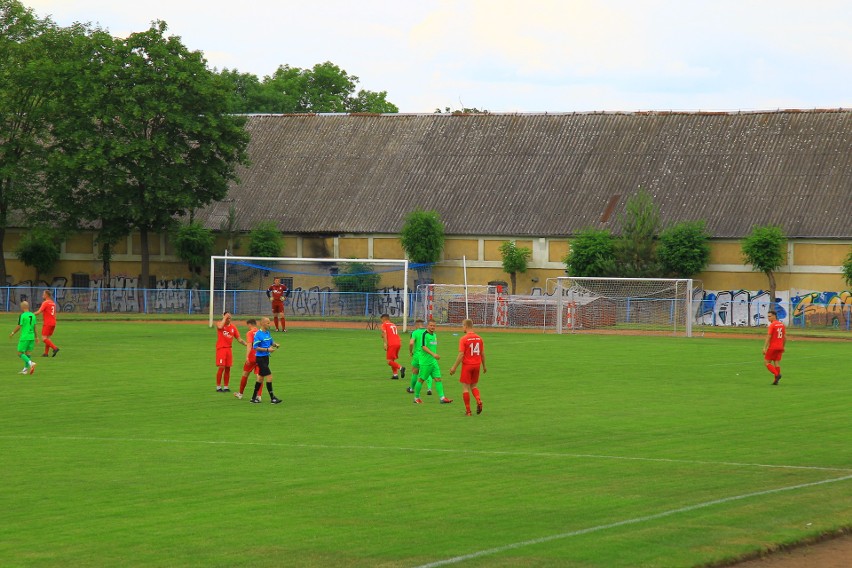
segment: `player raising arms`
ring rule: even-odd
[[[245,346],[246,342],[240,338],[239,331],[231,322],[231,312],[225,311],[221,320],[216,323],[217,332],[216,355],[217,374],[216,378],[217,392],[230,392],[229,386],[230,372],[233,363],[232,343],[235,339],[241,344]]]
[[[460,381],[463,387],[463,399],[467,416],[471,415],[470,399],[471,391],[477,403],[477,414],[481,414],[483,406],[478,387],[480,365],[483,373],[487,373],[485,361],[484,345],[481,337],[473,331],[473,321],[466,318],[463,322],[464,333],[459,343],[459,353],[450,370],[450,375],[453,375],[457,367],[461,363]]]
[[[768,333],[765,341],[763,350],[766,368],[774,375],[773,385],[778,385],[781,378],[781,369],[779,364],[785,349],[786,341],[786,329],[783,323],[778,320],[776,311],[771,310],[766,314],[769,320]]]
[[[274,326],[276,331],[281,331],[286,332],[286,322],[284,314],[284,300],[287,296],[289,292],[287,286],[282,284],[279,277],[273,278],[273,284],[269,286],[266,293],[271,302],[271,306],[274,320]],[[280,321],[280,330],[279,327],[279,319]]]
[[[380,316],[381,320],[381,330],[383,345],[386,355],[387,362],[392,370],[392,375],[391,379],[396,380],[400,378],[400,373],[403,378],[405,377],[405,368],[400,366],[396,361],[399,356],[399,352],[401,345],[401,339],[399,335],[397,326],[391,322],[389,314],[385,313]]]
[[[51,349],[53,358],[59,353],[59,348],[52,342],[51,338],[54,332],[56,325],[56,305],[52,298],[52,293],[48,290],[43,290],[43,300],[38,310],[33,315],[43,314],[43,321],[41,333],[44,347],[43,357],[47,357]]]

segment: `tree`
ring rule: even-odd
[[[774,307],[776,296],[776,282],[774,272],[783,265],[785,259],[786,237],[782,229],[777,226],[767,225],[769,226],[757,226],[753,228],[751,233],[742,241],[741,249],[743,254],[744,262],[751,265],[753,270],[762,271],[768,277],[770,300],[770,310]]]
[[[588,228],[578,233],[571,242],[569,254],[563,260],[566,266],[566,271],[570,276],[585,277],[604,277],[616,275],[616,239],[609,230],[605,229],[600,230],[592,228]]]
[[[620,276],[638,278],[659,276],[661,271],[656,251],[656,240],[660,227],[659,212],[650,193],[641,189],[627,200],[625,213],[621,217],[621,234],[617,242],[617,263]]]
[[[709,262],[710,252],[709,235],[706,230],[706,225],[704,221],[692,221],[679,223],[665,230],[660,234],[657,254],[664,273],[683,278],[689,278],[703,271]]]
[[[254,75],[226,69],[219,74],[221,80],[232,94],[228,103],[232,112],[246,113],[257,112],[280,113],[328,113],[335,112],[398,113],[398,107],[387,100],[387,91],[376,92],[362,89],[354,95],[359,78],[347,72],[331,62],[324,62],[308,70],[281,64],[271,76],[267,76],[261,81]]]
[[[23,208],[39,177],[44,157],[43,141],[48,137],[48,127],[44,111],[45,102],[51,98],[51,85],[46,79],[52,53],[48,34],[56,27],[49,19],[40,20],[18,0],[0,0],[0,246],[3,250],[10,213]],[[0,254],[0,285],[7,285],[6,259]]]
[[[842,271],[845,281],[848,286],[852,287],[852,250],[846,258],[842,267]]]
[[[423,283],[431,279],[431,265],[439,261],[443,250],[445,239],[445,233],[444,226],[437,211],[432,210],[428,211],[418,208],[406,216],[400,235],[401,244],[409,260],[417,265],[418,280]]]
[[[180,225],[172,240],[176,250],[177,256],[188,263],[188,268],[193,275],[200,276],[204,265],[209,262],[214,247],[214,236],[212,231],[204,227],[201,223],[195,221]]]
[[[510,277],[512,294],[516,294],[516,276],[517,272],[525,273],[527,270],[527,265],[532,253],[531,249],[524,247],[518,247],[514,241],[505,241],[500,245],[499,250],[502,256],[502,263],[503,269]]]
[[[79,57],[62,67],[56,78],[67,85],[54,109],[56,141],[52,148],[53,170],[53,206],[60,208],[73,203],[75,219],[106,223],[116,235],[120,227],[139,230],[141,246],[141,282],[144,287],[149,279],[149,234],[168,231],[177,218],[226,196],[230,182],[236,180],[235,166],[247,163],[246,148],[248,141],[243,118],[228,114],[228,94],[220,80],[208,69],[200,51],[189,51],[176,36],[166,37],[167,24],[155,21],[147,32],[133,33],[125,39],[110,40],[104,32],[87,34],[88,41],[75,42]]]
[[[332,277],[334,284],[338,291],[343,292],[348,292],[371,293],[376,291],[379,285],[381,276],[375,272],[373,266],[366,263],[353,262],[344,264],[344,271]]]
[[[283,238],[280,232],[272,221],[266,221],[258,224],[249,234],[249,238],[248,255],[254,257],[262,257],[266,258],[275,257],[279,257],[283,244]]]
[[[60,259],[60,249],[59,240],[55,232],[43,227],[34,227],[21,240],[16,250],[16,255],[20,261],[36,270],[36,282],[40,279],[41,275],[50,272]]]

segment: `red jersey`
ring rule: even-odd
[[[56,306],[54,301],[50,299],[45,299],[42,303],[37,313],[43,314],[43,325],[47,327],[55,327],[56,323]]]
[[[786,329],[782,321],[777,320],[770,323],[768,327],[769,343],[768,350],[773,351],[771,350],[783,351],[785,346]]]
[[[256,362],[256,351],[253,346],[254,336],[257,330],[258,329],[251,329],[247,332],[246,339],[246,344],[252,348],[248,352],[247,360],[251,363]]]
[[[273,284],[268,288],[267,292],[267,296],[271,298],[272,300],[277,302],[282,301],[287,292],[287,287],[283,284]]]
[[[481,366],[482,356],[484,353],[484,345],[481,337],[472,332],[464,335],[460,340],[459,345],[459,351],[463,353],[462,364],[477,367]]]
[[[221,329],[217,329],[217,342],[216,347],[217,349],[224,348],[231,348],[233,340],[240,337],[238,330],[233,324],[223,326]]]
[[[382,323],[382,330],[387,342],[388,347],[399,346],[401,345],[401,340],[399,335],[398,330],[396,325],[389,321]]]

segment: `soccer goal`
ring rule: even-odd
[[[567,276],[547,279],[548,292],[557,300],[555,328],[557,332],[589,330],[607,330],[629,332],[669,333],[675,335],[692,336],[693,291],[694,281],[689,279],[631,278],[599,278]]]
[[[298,320],[331,321],[372,321],[384,312],[402,323],[402,330],[406,331],[409,308],[408,261],[395,259],[309,258],[281,257],[269,258],[225,255],[211,256],[210,275],[209,325],[226,309],[238,317],[265,316],[271,313],[267,290],[276,276],[288,289],[284,304],[285,317]]]
[[[484,285],[440,284],[418,285],[416,295],[414,315],[426,321],[434,320],[437,325],[460,325],[464,319],[471,319],[476,326],[496,326],[499,316],[498,292],[496,286]]]

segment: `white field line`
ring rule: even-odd
[[[852,472],[852,468],[846,467],[776,464],[659,458],[636,457],[598,454],[583,454],[556,452],[533,452],[439,448],[422,448],[399,446],[343,445],[280,443],[241,441],[236,442],[230,441],[168,439],[83,436],[50,436],[0,435],[0,440],[86,441],[97,442],[181,444],[297,448],[332,450],[358,450],[457,454],[464,455],[507,456],[549,458],[653,462],[692,465],[710,465],[730,467]]]
[[[641,523],[695,510],[754,497],[778,493],[849,480],[852,479],[852,475],[843,477],[756,492],[718,499],[654,514],[578,530],[537,538],[479,551],[418,566],[417,568],[433,568],[460,563],[465,561],[501,553],[506,551],[595,532],[623,526]]]

